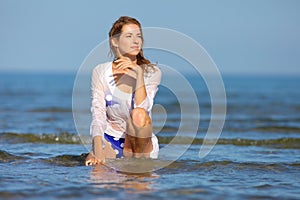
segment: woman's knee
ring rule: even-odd
[[[136,108],[132,110],[131,114],[132,120],[135,126],[139,127],[143,127],[151,124],[151,120],[146,110],[142,108]]]

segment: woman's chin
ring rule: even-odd
[[[132,50],[132,52],[124,54],[124,56],[129,57],[136,57],[138,55],[139,51],[135,51],[133,52]]]

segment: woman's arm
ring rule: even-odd
[[[95,136],[93,139],[93,150],[90,152],[85,161],[85,164],[86,166],[91,165],[104,164],[105,162],[105,152],[103,148],[102,147],[102,136]]]
[[[141,81],[138,83],[143,84],[144,87],[139,87],[142,88],[138,91],[140,92],[141,89],[144,89],[146,93],[146,95],[145,97],[141,95],[141,96],[138,95],[137,98],[134,99],[134,108],[138,107],[143,108],[147,111],[150,112],[152,108],[154,101],[155,96],[158,90],[158,87],[160,83],[161,79],[161,72],[159,68],[155,67],[155,71],[146,78],[147,79],[143,79],[143,82]],[[140,99],[137,99],[142,96],[143,98],[143,101],[141,97]],[[136,90],[137,91],[139,88],[136,89]]]
[[[121,58],[115,61],[116,65],[115,68],[121,72],[125,73],[135,78],[136,82],[134,90],[135,95],[134,98],[134,108],[138,107],[143,108],[148,112],[152,109],[153,101],[154,98],[161,80],[161,72],[159,68],[155,67],[154,73],[150,75],[151,77],[147,79],[147,83],[145,84],[144,72],[142,68],[143,67],[141,67],[135,63],[133,63],[130,59],[125,57],[121,57]]]
[[[139,66],[136,66],[136,80],[135,91],[134,99],[135,105],[139,105],[140,104],[146,99],[147,95],[147,93],[144,81],[144,73],[143,69]]]
[[[103,135],[106,128],[106,111],[105,96],[103,86],[101,82],[98,66],[93,70],[92,77],[92,82],[91,86],[92,96],[92,104],[91,108],[92,116],[92,122],[90,128],[90,134],[92,135],[93,139],[93,149],[88,156],[85,163],[87,165],[91,165],[103,163],[105,162],[105,153],[103,147]]]

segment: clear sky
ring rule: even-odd
[[[137,18],[144,27],[161,27],[173,29],[183,33],[191,37],[204,47],[213,59],[223,74],[294,74],[300,75],[300,1],[296,0],[228,0],[224,1],[210,0],[205,1],[197,0],[180,1],[164,0],[139,1],[133,0],[106,1],[94,0],[0,0],[0,71],[41,71],[76,72],[87,55],[94,47],[107,38],[108,32],[112,24],[119,16],[128,15]]]

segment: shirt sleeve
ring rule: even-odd
[[[146,77],[145,80],[145,86],[147,95],[145,99],[139,104],[137,106],[134,102],[134,108],[138,108],[136,107],[142,108],[149,112],[151,111],[154,101],[155,96],[158,90],[158,87],[160,83],[161,79],[161,73],[160,69],[156,67],[155,72],[151,73],[153,74],[150,73],[149,77]]]
[[[92,121],[90,127],[90,134],[93,136],[91,137],[100,136],[104,137],[103,136],[106,129],[106,110],[105,95],[103,85],[101,81],[101,78],[98,67],[97,67],[93,70],[92,74],[91,83],[91,92],[92,94],[91,99],[92,97],[91,105]]]

